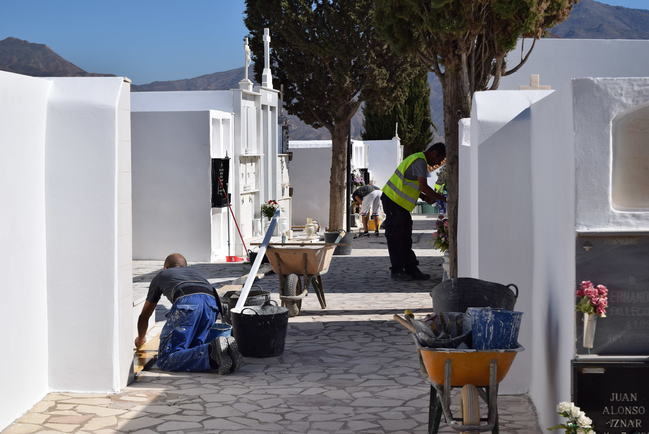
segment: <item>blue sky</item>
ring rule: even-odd
[[[243,20],[244,0],[0,0],[0,39],[10,36],[47,45],[63,57],[90,72],[110,73],[128,76],[137,84],[158,80],[169,80],[195,77],[199,75],[241,67],[243,62],[242,39],[247,33]],[[649,0],[605,0],[606,3],[649,10]]]

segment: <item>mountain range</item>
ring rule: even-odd
[[[574,8],[569,18],[549,31],[550,36],[565,38],[613,39],[649,39],[649,10],[632,9],[604,4],[593,0],[581,0]],[[113,75],[88,72],[61,57],[47,46],[10,37],[0,41],[0,70],[4,70],[32,76],[108,76]],[[243,75],[243,67],[191,78],[169,81],[160,81],[132,86],[133,91],[216,90],[236,88]],[[323,128],[316,130],[302,122],[294,116],[289,116],[291,139],[329,139],[329,132]],[[431,86],[431,110],[434,123],[441,129],[443,124],[441,87],[432,73],[428,79]],[[352,134],[356,137],[361,135],[363,115],[360,109],[352,121]]]

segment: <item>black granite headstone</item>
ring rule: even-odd
[[[593,420],[593,430],[599,434],[649,434],[649,361],[591,361],[577,360],[572,363],[573,370],[572,401]]]
[[[229,158],[212,158],[211,178],[212,182],[211,191],[211,206],[214,208],[226,207],[229,201],[228,189],[229,169]]]
[[[609,290],[607,318],[597,318],[594,346],[590,353],[602,355],[649,355],[649,233],[578,233],[576,248],[576,281],[590,280],[595,284],[604,284]],[[589,353],[582,345],[583,315],[578,313],[576,317],[577,325],[577,354]]]

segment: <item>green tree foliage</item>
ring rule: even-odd
[[[395,125],[398,121],[398,131],[404,150],[404,157],[414,153],[423,151],[432,140],[434,126],[431,119],[430,108],[430,88],[428,82],[428,71],[420,70],[414,78],[408,83],[406,99],[386,113],[377,108],[372,103],[368,103],[363,107],[364,119],[364,131],[362,135],[364,140],[383,140],[393,137],[395,132]]]
[[[317,128],[326,127],[332,136],[332,156],[330,180],[330,204],[328,225],[331,230],[342,229],[345,199],[346,145],[350,130],[350,121],[363,101],[372,102],[387,109],[405,97],[404,85],[412,75],[411,60],[396,55],[385,41],[378,37],[373,24],[374,0],[246,0],[245,23],[251,34],[250,44],[255,62],[255,73],[259,81],[263,68],[263,27],[270,27],[271,43],[271,65],[276,81],[276,88],[283,86],[285,106],[288,112],[297,116],[304,122]]]
[[[457,276],[457,215],[458,193],[458,120],[470,116],[472,96],[475,91],[497,88],[502,76],[515,72],[525,61],[531,52],[535,40],[543,35],[544,31],[564,20],[578,0],[376,0],[375,24],[379,30],[396,51],[416,56],[423,66],[437,75],[442,85],[444,101],[444,130],[447,148],[448,182],[448,213],[450,233],[450,276]],[[520,63],[509,70],[506,62],[506,56],[521,37],[534,38],[526,54],[521,53]]]

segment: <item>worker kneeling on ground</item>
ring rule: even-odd
[[[379,225],[378,218],[381,208],[381,198],[382,193],[379,188],[373,185],[365,185],[360,187],[353,192],[352,197],[361,207],[361,212],[363,227],[364,231],[362,235],[368,235],[368,224],[370,215],[375,224],[375,235],[379,236]]]
[[[168,371],[207,371],[215,368],[219,374],[228,374],[233,372],[240,366],[242,359],[233,337],[218,337],[209,343],[205,342],[211,327],[216,321],[220,305],[216,292],[208,281],[197,271],[189,267],[183,255],[176,253],[165,258],[164,269],[153,278],[141,313],[138,319],[138,336],[135,340],[135,346],[138,348],[144,344],[149,319],[162,295],[168,298],[173,304],[161,333],[157,365],[162,369]]]
[[[405,158],[399,165],[382,190],[383,192],[381,199],[386,217],[383,227],[385,231],[391,265],[391,277],[396,280],[428,280],[431,276],[421,272],[417,266],[418,262],[412,247],[412,218],[410,214],[415,207],[419,197],[431,204],[438,200],[446,200],[445,196],[434,191],[427,183],[428,170],[427,165],[436,166],[442,163],[446,156],[445,146],[442,142],[431,145],[425,152],[415,153]]]

